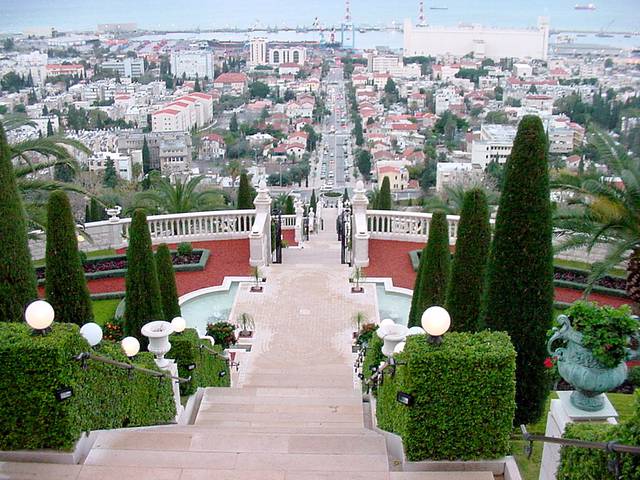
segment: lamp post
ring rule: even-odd
[[[450,315],[443,307],[437,306],[431,306],[422,314],[421,323],[423,328],[429,336],[428,341],[436,345],[442,343],[442,337],[449,329],[451,322]]]
[[[50,329],[50,325],[52,324],[55,317],[55,313],[53,308],[46,300],[36,300],[28,305],[24,315],[26,323],[33,329],[33,334],[35,335],[39,334],[44,336]]]
[[[121,342],[121,346],[126,356],[131,359],[135,357],[138,353],[140,349],[140,344],[136,337],[129,336],[124,338]]]

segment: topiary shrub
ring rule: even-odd
[[[45,292],[47,300],[52,306],[56,314],[56,322],[75,323],[79,325],[93,321],[93,311],[89,292],[84,274],[84,270],[78,250],[77,235],[70,202],[65,192],[61,191],[53,191],[49,197],[47,213],[46,258],[46,267],[47,275],[45,285]]]
[[[170,422],[175,416],[175,405],[170,380],[162,380],[137,372],[132,372],[110,365],[89,361],[87,370],[71,357],[91,349],[79,332],[79,326],[72,324],[54,323],[51,332],[44,336],[33,337],[29,328],[25,323],[0,324],[0,354],[4,369],[0,384],[0,450],[7,450],[47,448],[65,450],[72,448],[82,432],[98,429],[151,425]],[[96,353],[120,361],[127,361],[118,344],[102,341]],[[137,355],[132,363],[145,368],[159,371],[151,353],[145,352]],[[72,388],[74,396],[61,402],[56,400],[55,391],[64,387]]]
[[[615,476],[608,470],[608,463],[615,458],[613,454],[600,450],[563,446],[561,450],[561,457],[556,479],[561,480],[581,480],[585,479],[616,480]],[[634,415],[627,421],[618,425],[587,423],[574,423],[567,425],[563,438],[568,438],[588,441],[603,442],[615,441],[620,444],[640,446],[640,390],[636,390]],[[627,480],[640,480],[640,455],[620,454],[621,467],[620,472],[620,478]]]
[[[16,184],[13,165],[10,157],[9,148],[3,127],[0,121],[0,239],[2,239],[3,253],[0,257],[0,322],[19,322],[23,320],[23,311],[29,303],[37,298],[36,278],[28,245],[27,228],[22,202]]]
[[[174,318],[180,316],[181,312],[179,302],[174,269],[171,252],[166,244],[162,244],[158,246],[155,257],[162,304],[162,308],[165,320],[170,321]]]
[[[550,195],[546,135],[541,121],[537,116],[524,116],[520,123],[511,154],[505,168],[505,178],[495,225],[495,231],[487,268],[487,289],[483,309],[484,326],[493,330],[505,331],[509,334],[518,354],[517,361],[517,401],[516,424],[527,424],[536,422],[542,414],[549,389],[543,360],[547,357],[546,334],[551,327],[554,295],[553,276],[552,217]]]
[[[240,177],[237,199],[237,209],[254,209],[253,200],[253,190],[249,182],[248,174],[242,173]]]
[[[212,346],[210,341],[206,339],[200,339],[195,329],[185,329],[182,333],[170,336],[171,348],[166,357],[175,359],[178,366],[179,376],[186,378],[191,376],[191,382],[180,384],[180,395],[191,395],[200,387],[226,387],[230,385],[229,367],[224,359],[204,349],[199,348],[201,344],[220,353],[223,349],[219,346]],[[223,377],[218,376],[222,371],[226,372]],[[188,368],[195,364],[193,370]]]
[[[141,344],[141,349],[145,349],[148,341],[141,333],[142,326],[151,321],[164,319],[156,266],[151,246],[151,239],[144,211],[139,209],[134,212],[129,232],[129,245],[127,252],[126,294],[125,298],[124,331],[125,335],[129,335],[138,338]]]
[[[424,335],[409,336],[403,354],[398,355],[397,361],[407,365],[398,365],[395,377],[386,372],[384,380],[378,389],[377,419],[380,426],[397,433],[402,437],[407,458],[412,461],[428,460],[469,460],[498,458],[509,453],[513,419],[515,408],[515,351],[507,335],[501,332],[484,331],[479,333],[453,332],[445,335],[440,345],[431,344]],[[414,406],[406,407],[394,401],[397,391],[408,393],[415,398]]]
[[[177,254],[180,256],[185,256],[189,255],[193,252],[193,248],[191,243],[187,242],[183,242],[178,245],[177,250]]]
[[[232,345],[234,345],[237,341],[235,334],[236,325],[226,322],[216,322],[218,323],[207,324],[206,334],[214,338],[215,344],[219,346],[223,349],[225,349]]]
[[[389,177],[385,176],[382,182],[380,190],[377,201],[376,209],[381,210],[392,210],[393,202],[391,194],[390,183]]]

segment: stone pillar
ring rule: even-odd
[[[571,404],[570,399],[571,391],[557,391],[558,399],[553,399],[548,413],[545,436],[554,437],[562,437],[567,424],[575,422],[594,421],[605,421],[611,424],[617,424],[618,415],[613,406],[605,395],[605,406],[601,410],[594,412],[587,412],[579,409]],[[560,458],[560,445],[556,444],[544,443],[539,480],[555,480]]]
[[[172,383],[172,387],[174,399],[176,406],[176,415],[175,420],[177,423],[184,410],[184,408],[181,403],[179,384],[178,380],[170,380]],[[178,377],[178,370],[177,365],[174,360],[170,360],[168,364],[159,368],[162,370],[167,372],[174,377]],[[169,381],[165,379],[164,381]]]
[[[304,208],[302,202],[297,201],[295,207],[295,216],[296,214],[295,223],[295,240],[298,245],[302,245],[304,237],[303,232],[303,224]]]
[[[265,266],[269,264],[271,260],[271,198],[264,178],[260,183],[257,190],[258,194],[254,200],[254,204],[256,208],[255,220],[249,237],[250,243],[250,266]]]
[[[353,215],[353,242],[352,246],[353,256],[353,263],[355,267],[365,267],[369,266],[368,246],[370,235],[368,231],[367,216],[367,207],[369,202],[366,195],[363,182],[359,180],[356,185],[351,203]]]
[[[310,209],[309,216],[309,229],[310,233],[313,233],[315,230],[315,214],[312,209],[311,211]]]

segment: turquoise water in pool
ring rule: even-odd
[[[411,296],[399,293],[385,291],[384,284],[376,283],[376,289],[378,300],[378,308],[380,319],[390,318],[396,323],[401,324],[406,326],[408,323],[408,317],[411,306]]]
[[[201,335],[205,335],[207,325],[211,323],[216,323],[222,321],[229,321],[233,323],[229,316],[235,300],[239,284],[238,282],[232,282],[228,290],[213,292],[188,300],[181,307],[182,316],[186,322],[188,328],[196,328]]]

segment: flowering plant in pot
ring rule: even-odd
[[[253,331],[255,329],[255,325],[253,317],[249,314],[245,312],[240,314],[237,318],[237,322],[238,326],[242,329],[239,334],[240,337],[245,337],[249,338],[252,337]]]
[[[222,349],[226,349],[237,343],[235,332],[236,326],[227,322],[217,322],[215,323],[211,323],[207,325],[207,335],[212,337],[216,345],[220,345]]]
[[[631,316],[629,307],[625,306],[618,308],[606,306],[601,307],[591,303],[578,301],[566,310],[564,315],[560,315],[557,320],[559,326],[554,328],[547,344],[550,355],[557,358],[558,371],[561,377],[576,388],[571,397],[572,405],[586,411],[598,411],[604,406],[604,397],[602,393],[615,388],[624,382],[628,373],[625,361],[631,356],[630,343],[631,336],[637,334],[640,324]],[[557,341],[562,341],[562,346],[552,351],[552,344]]]

